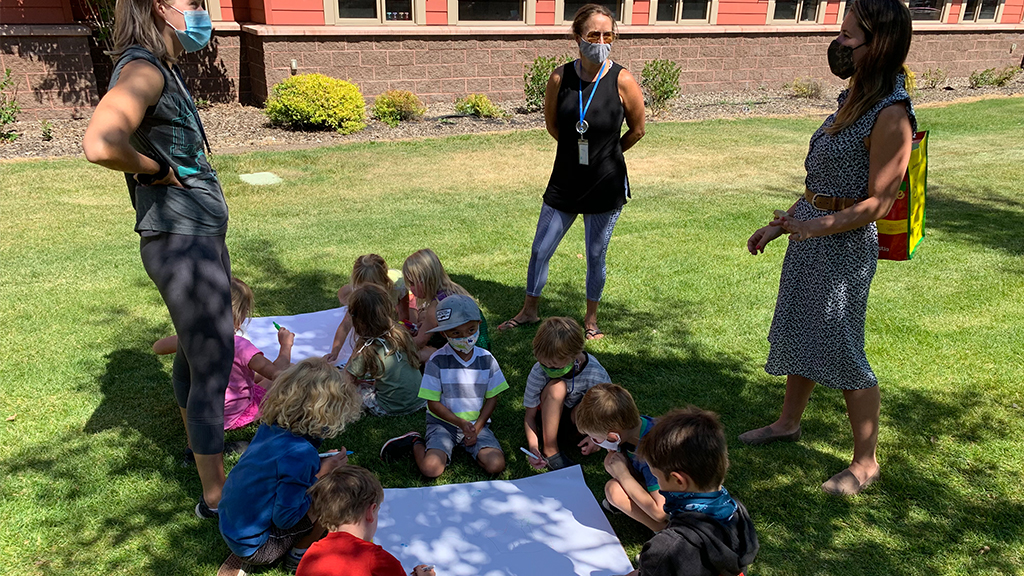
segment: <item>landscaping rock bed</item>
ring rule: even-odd
[[[511,114],[505,119],[482,119],[455,114],[454,104],[430,105],[423,121],[403,122],[394,128],[370,119],[367,128],[355,134],[343,135],[328,131],[316,132],[290,130],[270,125],[261,108],[236,104],[215,104],[200,112],[214,153],[241,153],[258,150],[283,150],[335,145],[342,143],[427,138],[463,134],[544,128],[542,113],[519,113],[515,103],[499,103]],[[826,116],[835,109],[836,89],[826,88],[820,98],[795,98],[788,90],[766,89],[731,92],[685,94],[672,102],[667,110],[656,116],[647,118],[649,122],[684,121],[761,116],[810,115]],[[51,120],[52,140],[43,141],[43,127],[40,122],[23,120],[10,126],[21,136],[13,142],[0,143],[0,159],[77,156],[82,154],[81,140],[88,123],[87,119]],[[1024,95],[1024,74],[1020,74],[1015,81],[1004,87],[969,88],[967,79],[949,79],[942,88],[920,89],[914,101],[917,107],[974,99]]]

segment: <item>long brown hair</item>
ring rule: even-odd
[[[850,81],[849,94],[836,116],[833,124],[825,131],[834,135],[856,122],[860,117],[896,89],[897,76],[905,70],[904,64],[910,48],[912,33],[911,15],[906,5],[899,0],[856,0],[852,7],[852,13],[865,36],[865,54],[861,59]]]
[[[353,329],[362,342],[354,356],[361,358],[366,372],[370,378],[381,378],[384,374],[384,364],[378,353],[376,344],[382,342],[386,357],[397,353],[399,359],[407,362],[414,368],[419,369],[420,363],[417,349],[408,331],[394,320],[394,304],[389,294],[383,287],[372,284],[362,284],[349,295],[349,305],[348,312],[351,316]]]
[[[159,60],[174,60],[173,56],[168,51],[164,39],[155,21],[156,16],[153,9],[153,0],[117,0],[115,8],[113,37],[114,43],[114,49],[108,54],[118,58],[129,46],[140,45],[150,51]]]

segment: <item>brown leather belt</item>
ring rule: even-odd
[[[805,189],[804,197],[808,203],[819,210],[828,211],[839,211],[851,207],[863,199],[835,197],[817,194]]]

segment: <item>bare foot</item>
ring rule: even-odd
[[[502,323],[497,327],[497,331],[506,331],[523,326],[527,326],[538,323],[540,321],[539,317],[529,318],[520,317],[519,315]]]

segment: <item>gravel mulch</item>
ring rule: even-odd
[[[317,132],[293,131],[270,125],[260,108],[235,104],[215,104],[201,111],[205,129],[215,153],[240,153],[258,150],[289,150],[358,142],[414,139],[466,134],[544,128],[544,121],[541,112],[523,113],[516,109],[517,103],[502,102],[501,106],[510,113],[508,119],[480,119],[456,114],[452,104],[431,104],[423,121],[403,122],[395,129],[371,119],[366,129],[352,135],[341,135],[331,131]],[[731,118],[800,115],[823,116],[833,112],[838,89],[826,86],[820,98],[795,98],[788,90],[767,89],[682,95],[671,103],[669,109],[655,117],[649,117],[649,122],[684,121]],[[82,154],[80,143],[89,119],[59,119],[51,121],[51,139],[44,142],[41,123],[33,121],[19,121],[10,126],[21,135],[16,141],[0,144],[0,159],[78,156]],[[949,79],[944,88],[920,89],[914,101],[918,107],[970,100],[1024,95],[1024,73],[1006,87],[968,88],[967,78]]]

